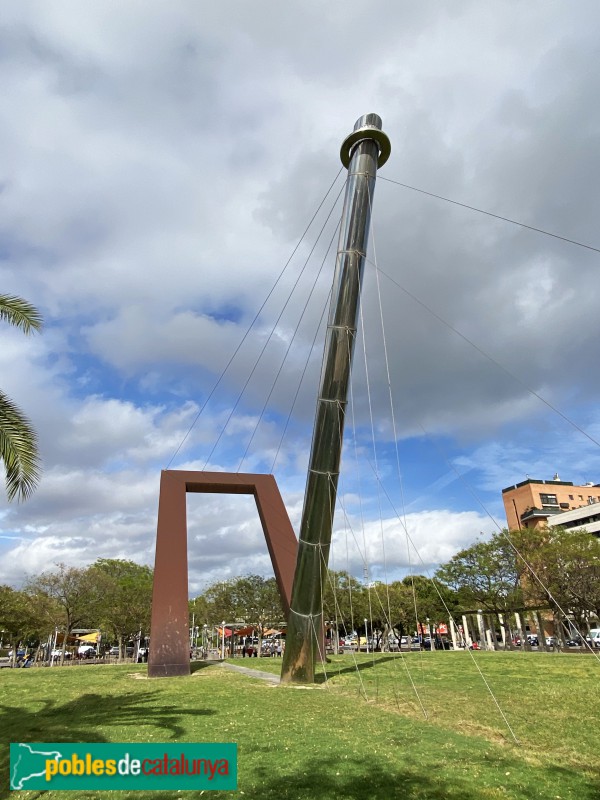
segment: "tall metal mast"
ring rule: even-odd
[[[323,645],[322,597],[326,579],[339,472],[348,389],[356,330],[363,271],[366,255],[371,208],[377,169],[387,161],[391,149],[388,137],[382,130],[382,121],[377,114],[366,114],[356,121],[353,132],[343,141],[340,155],[348,175],[334,277],[305,497],[281,678],[282,682],[314,683],[315,662]]]

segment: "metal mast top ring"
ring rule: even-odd
[[[371,113],[363,116],[356,123],[353,132],[346,137],[341,146],[340,152],[340,156],[343,166],[348,170],[350,163],[353,149],[359,142],[368,139],[373,140],[378,144],[379,152],[377,163],[378,168],[384,165],[387,161],[391,152],[391,144],[389,138],[381,129],[382,121],[380,117],[376,114]]]

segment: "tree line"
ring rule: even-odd
[[[568,614],[579,631],[589,632],[591,620],[600,618],[600,538],[585,531],[572,531],[556,528],[513,531],[503,530],[460,551],[431,576],[413,575],[387,584],[372,582],[367,585],[345,572],[328,571],[323,600],[324,621],[341,635],[356,632],[380,639],[393,631],[399,635],[415,634],[429,617],[432,625],[478,611],[507,618],[511,613],[537,609],[550,609],[559,625]],[[283,625],[283,611],[274,579],[264,580],[256,575],[213,584],[189,604],[196,625],[212,624],[216,621],[253,623],[261,634],[267,628]]]
[[[578,630],[588,632],[592,618],[600,619],[600,538],[583,530],[572,531],[559,527],[513,531],[503,530],[485,541],[480,541],[456,554],[448,563],[437,570],[436,578],[453,592],[458,608],[479,608],[494,614],[507,614],[525,609],[543,608],[552,610],[559,629],[561,621],[568,614],[573,620]]]
[[[31,647],[42,646],[51,641],[52,634],[59,632],[63,662],[68,643],[74,641],[73,630],[98,629],[103,632],[103,639],[118,643],[121,657],[127,642],[149,632],[153,572],[151,568],[127,560],[99,559],[87,568],[70,567],[63,564],[30,579],[20,591],[8,586],[0,586],[0,633],[4,643],[9,643],[13,651],[13,660],[19,644]]]
[[[430,577],[416,574],[388,584],[373,582],[367,585],[345,572],[328,572],[323,601],[324,621],[342,637],[352,631],[381,639],[393,631],[399,635],[413,634],[429,617],[432,625],[482,608],[484,613],[505,615],[530,608],[550,608],[559,621],[567,611],[580,631],[589,631],[591,618],[600,618],[600,539],[586,532],[554,528],[538,530],[502,531],[459,552],[439,569]],[[123,560],[99,559],[86,569],[60,565],[29,580],[21,590],[0,585],[0,634],[15,652],[19,643],[34,645],[46,642],[55,629],[64,635],[63,650],[74,629],[101,629],[104,641],[117,642],[122,654],[127,642],[149,635],[153,572],[150,567]],[[285,627],[284,614],[275,579],[251,575],[213,583],[190,602],[190,634],[192,643],[205,628],[210,629],[222,624],[253,627],[260,638],[268,629]]]

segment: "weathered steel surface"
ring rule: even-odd
[[[186,492],[205,493],[250,494],[254,496],[274,569],[276,579],[286,614],[289,610],[297,549],[297,541],[273,475],[179,471],[171,470],[161,472],[157,534],[148,671],[150,677],[190,675],[186,501]]]
[[[322,597],[327,571],[341,455],[344,423],[363,272],[366,255],[371,207],[378,163],[384,163],[389,155],[389,140],[381,129],[381,119],[374,113],[360,118],[341,147],[341,160],[349,169],[336,262],[308,475],[299,541],[299,545],[282,671],[282,682],[310,683],[314,681],[315,662],[322,647]]]

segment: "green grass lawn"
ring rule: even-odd
[[[427,798],[434,800],[445,798],[527,798],[533,800],[597,800],[600,796],[600,727],[597,716],[600,664],[594,657],[529,653],[478,653],[474,655],[520,743],[514,742],[468,653],[412,653],[402,659],[388,655],[358,656],[358,671],[351,656],[334,657],[327,666],[329,681],[310,688],[279,687],[226,670],[218,665],[198,669],[191,678],[139,680],[133,674],[145,675],[145,668],[137,665],[0,671],[0,798],[8,797],[8,742],[238,742],[239,792],[222,792],[221,796],[252,798]],[[276,673],[282,665],[279,659],[237,659],[236,664]],[[135,797],[131,792],[79,792],[76,798]],[[10,797],[59,799],[60,792],[12,792]],[[428,715],[425,719],[411,683],[412,678]],[[177,793],[151,792],[152,799],[174,797]],[[202,793],[188,791],[187,796],[196,800]]]

